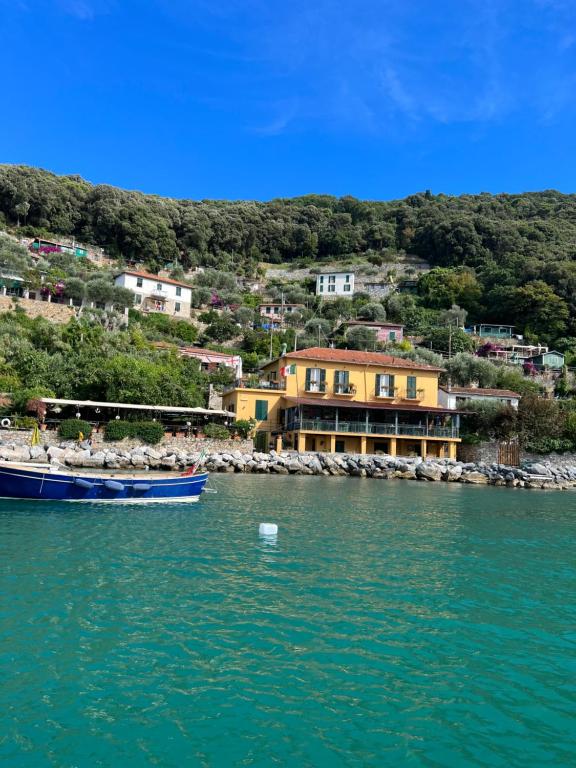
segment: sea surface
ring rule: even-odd
[[[491,768],[576,766],[576,494],[343,478],[215,476],[210,483],[219,493],[205,495],[198,505],[118,507],[0,501],[0,764],[9,768],[45,766],[76,768],[302,766],[487,766]],[[278,539],[259,538],[259,522],[278,523]]]

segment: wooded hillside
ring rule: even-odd
[[[473,319],[517,323],[537,334],[546,329],[548,338],[576,335],[572,320],[576,314],[576,196],[549,191],[516,195],[465,195],[458,197],[420,193],[399,201],[377,202],[317,195],[267,202],[173,200],[103,185],[93,185],[76,176],[58,176],[36,168],[0,165],[0,219],[9,227],[19,226],[24,234],[51,233],[65,235],[103,246],[111,255],[144,261],[152,268],[176,261],[185,269],[199,264],[248,275],[254,273],[259,261],[277,262],[351,258],[361,255],[374,259],[392,259],[397,252],[408,252],[426,259],[433,267],[450,268],[450,273],[438,272],[420,288],[428,293],[427,306],[448,307],[453,301],[466,308]]]

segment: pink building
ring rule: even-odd
[[[404,326],[397,324],[373,321],[358,321],[347,321],[343,324],[347,330],[354,327],[362,327],[367,328],[376,332],[376,340],[381,343],[394,342],[401,342],[404,337]]]

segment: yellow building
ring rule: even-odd
[[[386,453],[392,455],[446,457],[455,458],[459,434],[459,413],[438,405],[438,378],[443,369],[379,353],[316,347],[287,353],[265,365],[259,374],[238,382],[223,394],[223,408],[235,413],[237,419],[256,419],[256,447],[264,451],[271,447],[311,451],[361,453]]]

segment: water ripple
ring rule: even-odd
[[[329,478],[247,477],[215,477],[219,493],[194,506],[168,505],[164,508],[54,507],[0,501],[0,582],[3,632],[0,642],[3,688],[0,718],[0,758],[9,766],[339,766],[570,766],[575,752],[576,606],[576,497],[563,493],[533,494],[502,490]],[[258,539],[258,522],[276,521],[281,529],[276,543]]]

